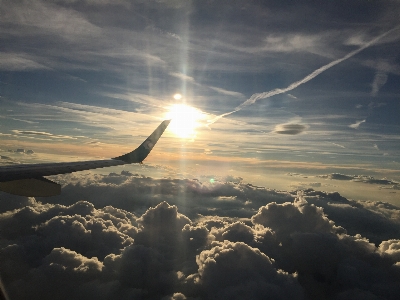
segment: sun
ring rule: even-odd
[[[193,107],[183,104],[174,104],[170,106],[166,116],[167,119],[171,119],[171,124],[170,122],[169,128],[175,135],[181,138],[194,138],[196,134],[195,129],[200,126],[199,122],[202,117],[201,111]]]

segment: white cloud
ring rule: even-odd
[[[55,139],[76,139],[78,138],[70,136],[62,135],[57,135],[46,132],[29,130],[12,130],[15,134],[24,136],[28,135],[37,136],[43,136]]]
[[[7,71],[29,71],[37,69],[46,69],[50,70],[50,68],[36,61],[36,58],[27,54],[21,53],[10,53],[0,52],[0,70]]]
[[[177,78],[181,79],[181,80],[193,83],[196,83],[195,79],[192,77],[182,73],[170,72],[169,75],[174,77]]]
[[[264,99],[290,91],[308,82],[318,76],[322,73],[338,64],[343,62],[357,54],[373,45],[386,36],[400,28],[400,26],[396,26],[371,40],[370,41],[361,43],[359,48],[350,52],[344,56],[329,63],[317,69],[303,78],[291,84],[285,88],[276,88],[272,90],[265,92],[253,94],[249,99],[242,103],[238,106],[232,111],[218,116],[211,121],[211,124],[226,116],[239,111],[248,106],[253,104],[262,99]]]
[[[210,86],[209,88],[218,92],[219,93],[223,94],[224,95],[236,97],[243,97],[245,96],[241,93],[233,91],[226,90],[221,88]]]
[[[23,36],[27,36],[45,32],[56,35],[60,38],[75,41],[83,39],[81,38],[98,36],[101,31],[98,27],[92,24],[76,11],[64,8],[45,1],[14,1],[8,5],[3,5],[1,10],[2,14],[1,23],[9,23],[20,26],[24,26],[26,30],[18,32]]]
[[[362,123],[366,122],[365,118],[364,120],[358,121],[355,123],[348,126],[349,128],[358,129],[359,127]]]

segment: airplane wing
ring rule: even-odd
[[[148,155],[169,124],[171,120],[164,120],[155,130],[140,146],[131,152],[114,158],[103,160],[84,161],[74,162],[50,163],[31,164],[13,165],[0,167],[0,191],[22,196],[29,196],[44,197],[57,195],[61,193],[61,187],[60,185],[45,178],[42,176],[47,176],[68,173],[85,170],[135,163],[141,163]]]

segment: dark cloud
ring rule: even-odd
[[[348,175],[337,173],[334,173],[326,175],[321,175],[318,177],[324,178],[336,180],[350,180],[354,179],[354,176],[352,175]]]
[[[324,213],[328,215],[330,220],[334,220],[335,224],[341,226],[346,229],[347,233],[352,235],[361,234],[377,245],[384,240],[392,238],[400,238],[400,213],[399,208],[387,203],[371,202],[352,200],[348,200],[337,193],[327,193],[316,191],[310,189],[304,191],[304,196],[308,203],[323,208]]]
[[[275,268],[272,260],[258,249],[253,248],[242,242],[233,243],[227,240],[221,243],[211,243],[211,249],[202,251],[196,260],[199,267],[198,273],[188,276],[187,281],[193,281],[195,285],[199,285],[201,295],[207,299],[264,299],[268,298],[275,299],[303,299],[303,290],[296,279],[296,276]]]
[[[389,188],[398,189],[400,188],[400,184],[399,182],[387,179],[388,178],[377,179],[371,176],[361,175],[348,175],[337,173],[333,173],[331,174],[323,175],[319,175],[318,177],[335,180],[346,180],[350,181],[361,182],[371,184],[377,184],[385,186],[391,185],[392,186]]]
[[[32,198],[11,205],[7,203],[15,197],[0,193],[0,226],[1,230],[0,267],[3,280],[11,299],[244,299],[332,299],[365,298],[397,299],[400,289],[400,209],[387,203],[349,200],[336,193],[326,193],[309,189],[297,194],[272,191],[235,180],[206,185],[196,180],[156,179],[126,173],[104,176],[64,176],[64,197],[47,198],[48,204]],[[74,202],[77,197],[87,200]],[[190,212],[187,217],[182,211]]]
[[[280,124],[275,127],[275,131],[274,132],[278,134],[295,135],[299,134],[306,130],[307,128],[307,126],[300,124]]]

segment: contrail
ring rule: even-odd
[[[348,59],[357,54],[363,50],[369,47],[385,36],[398,29],[400,26],[397,26],[382,34],[370,41],[361,46],[357,49],[349,53],[343,57],[334,61],[333,61],[328,64],[321,67],[308,75],[302,79],[291,84],[285,88],[277,88],[267,92],[253,94],[250,98],[238,106],[232,111],[215,117],[214,119],[210,120],[208,126],[214,123],[220,119],[226,116],[241,110],[245,107],[253,104],[257,101],[261,99],[265,99],[270,97],[290,91],[307,82],[311,80],[323,72],[336,65]]]

